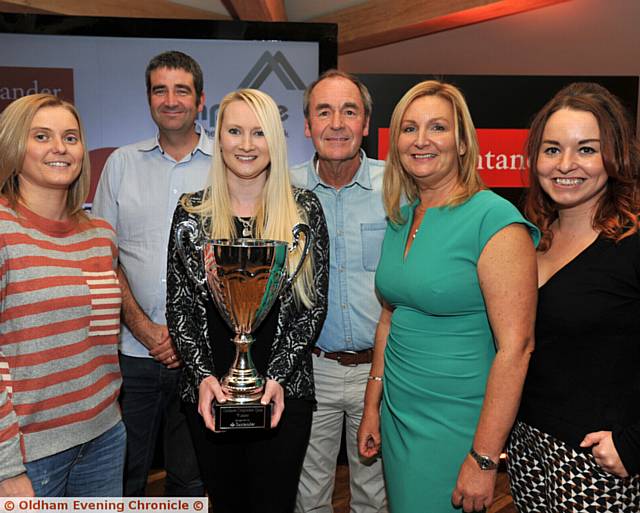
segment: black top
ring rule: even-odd
[[[633,235],[617,243],[603,237],[599,238],[548,280],[539,290],[536,326],[536,347],[530,363],[519,414],[520,420],[553,436],[581,452],[579,444],[587,433],[604,430],[613,431],[613,441],[625,467],[631,475],[640,473],[640,236]]]
[[[314,399],[314,391],[311,352],[326,316],[327,304],[329,257],[329,241],[325,219],[318,198],[311,192],[293,188],[294,196],[302,217],[311,229],[313,240],[309,254],[313,259],[313,287],[315,295],[315,304],[310,308],[296,305],[291,288],[287,289],[281,296],[272,313],[276,317],[275,330],[270,330],[268,318],[264,320],[255,335],[256,339],[252,352],[256,359],[264,360],[255,352],[262,343],[266,361],[257,366],[266,378],[276,380],[284,387],[285,397],[295,399]],[[200,274],[199,278],[204,279],[200,252],[196,247],[206,240],[206,231],[201,227],[199,215],[186,212],[180,203],[174,214],[168,250],[167,279],[167,323],[169,331],[185,364],[180,387],[180,395],[184,401],[197,403],[199,383],[205,378],[212,375],[219,376],[225,374],[230,364],[229,358],[221,355],[222,361],[218,362],[211,348],[210,338],[234,352],[230,331],[220,332],[210,332],[207,304],[212,301],[208,294],[203,294],[190,278],[178,253],[175,236],[177,225],[182,222],[190,222],[197,230],[195,245],[191,240],[183,240],[188,264]],[[201,203],[203,195],[201,191],[190,196],[191,203],[195,206]]]

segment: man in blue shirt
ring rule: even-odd
[[[371,365],[375,329],[381,308],[374,291],[374,276],[386,227],[386,222],[381,193],[384,162],[367,158],[361,147],[362,137],[367,135],[372,104],[368,90],[355,76],[331,69],[308,87],[304,97],[305,134],[312,139],[316,152],[310,161],[290,170],[294,185],[312,190],[320,200],[326,217],[330,238],[330,274],[328,315],[313,353],[317,408],[314,414],[311,436],[301,475],[296,508],[296,512],[331,512],[336,463],[345,420],[351,491],[351,511],[357,513],[375,513],[387,511],[381,464],[380,459],[364,460],[359,457],[356,437],[363,409],[364,393]]]
[[[180,52],[170,51],[153,57],[146,70],[147,91],[151,115],[158,128],[158,134],[155,138],[119,148],[107,159],[94,199],[93,212],[111,223],[117,232],[119,255],[119,276],[123,293],[122,315],[123,321],[120,349],[120,363],[123,379],[121,398],[122,413],[127,432],[127,459],[125,469],[124,495],[129,496],[143,496],[158,433],[164,424],[164,449],[166,477],[165,496],[202,496],[204,492],[191,439],[180,405],[177,389],[182,363],[167,329],[165,318],[167,245],[173,213],[181,194],[204,188],[211,163],[212,141],[203,128],[194,122],[204,105],[203,78],[200,66],[190,57]]]

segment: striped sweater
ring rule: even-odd
[[[115,271],[117,252],[114,230],[104,221],[91,217],[87,220],[58,222],[43,218],[19,205],[14,212],[4,199],[0,201],[0,481],[26,471],[23,463],[49,456],[96,438],[118,422],[120,415],[117,398],[121,382],[117,355],[121,294]]]

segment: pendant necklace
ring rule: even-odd
[[[243,224],[242,235],[244,237],[251,237],[252,235],[253,228],[254,218],[250,217],[246,218],[240,217],[238,217],[239,221]]]
[[[420,216],[420,221],[413,232],[412,236],[412,240],[414,240],[415,239],[420,227],[420,225],[423,219],[426,212],[426,209],[420,213],[416,207],[416,209],[414,215],[414,219],[417,219],[418,216]]]

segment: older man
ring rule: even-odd
[[[386,226],[381,190],[384,163],[367,157],[361,147],[362,138],[368,134],[372,103],[368,90],[355,76],[331,69],[309,86],[304,97],[305,133],[313,142],[316,152],[310,161],[291,170],[294,185],[312,190],[320,199],[327,221],[330,237],[330,275],[328,316],[313,352],[317,405],[313,420],[311,437],[302,470],[296,508],[297,512],[330,512],[337,459],[345,420],[351,491],[351,511],[355,513],[385,512],[387,508],[380,460],[365,461],[359,457],[356,436],[363,409],[364,392],[371,365],[375,330],[380,308],[374,290],[374,275]]]

